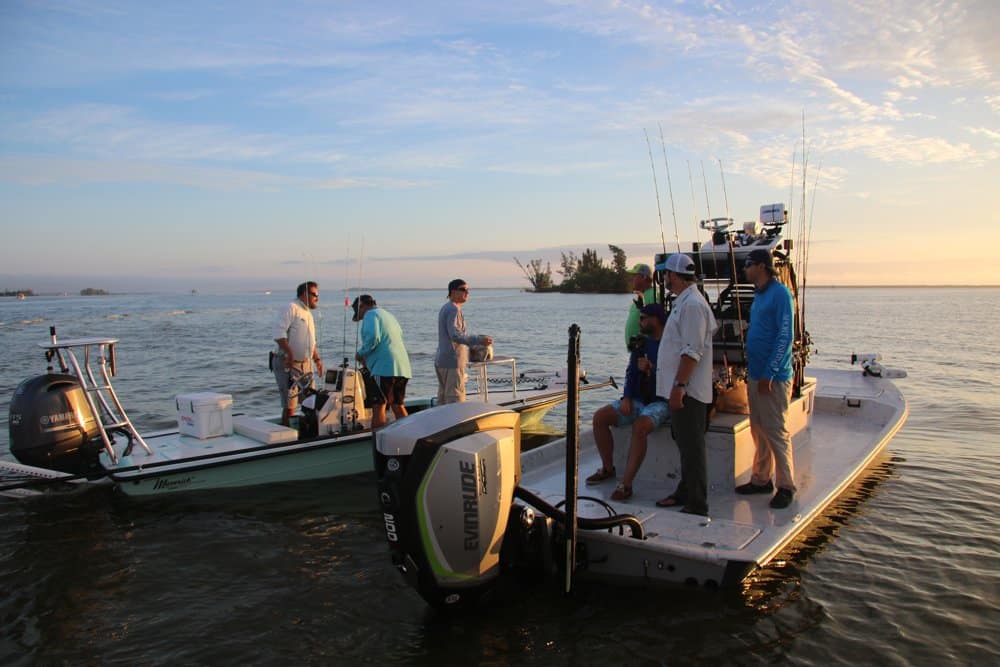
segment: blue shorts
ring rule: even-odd
[[[622,427],[628,426],[634,423],[639,417],[644,416],[648,417],[653,420],[654,428],[664,425],[669,418],[670,413],[669,404],[664,401],[655,401],[647,405],[637,399],[632,399],[632,414],[628,416],[622,415],[620,407],[621,403],[621,399],[617,399],[612,404],[618,415],[618,419],[617,426]]]

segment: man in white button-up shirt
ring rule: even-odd
[[[707,409],[712,400],[712,337],[718,326],[707,300],[695,285],[695,266],[691,257],[677,252],[666,259],[666,285],[676,295],[660,344],[657,373],[657,395],[669,397],[672,431],[681,456],[681,479],[675,491],[656,503],[660,507],[683,506],[683,512],[707,516],[707,474],[705,432],[707,425]]]
[[[299,392],[306,386],[313,386],[313,373],[322,374],[322,363],[316,347],[315,328],[312,312],[318,305],[319,289],[316,282],[309,281],[298,285],[296,298],[282,311],[275,325],[274,338],[278,348],[272,359],[272,369],[278,386],[283,408],[281,424],[288,426],[297,408]]]

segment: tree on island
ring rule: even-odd
[[[514,261],[521,269],[532,286],[532,291],[553,291],[553,286],[551,272],[551,266],[548,262],[543,270],[542,267],[542,259],[536,259],[530,260],[526,268],[515,256]]]
[[[545,271],[541,269],[542,259],[531,260],[526,268],[515,257],[515,261],[522,270],[533,287],[532,291],[550,291],[557,290],[564,293],[628,293],[630,289],[630,281],[626,273],[627,259],[623,250],[617,246],[609,245],[612,256],[610,266],[605,266],[603,261],[594,249],[586,249],[578,259],[574,252],[563,252],[559,272],[564,278],[558,286],[551,286],[551,268],[547,263]]]
[[[80,295],[82,296],[105,295],[110,294],[105,290],[97,288],[88,287],[80,290]]]

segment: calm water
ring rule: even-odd
[[[996,455],[1000,418],[995,379],[1000,375],[1000,289],[814,289],[807,295],[807,326],[817,344],[814,366],[845,367],[851,352],[882,351],[886,363],[909,370],[901,384],[912,414],[875,469],[778,561],[736,592],[618,590],[589,585],[565,600],[550,590],[511,585],[481,615],[455,620],[434,615],[390,566],[374,498],[374,475],[151,502],[129,500],[104,490],[30,502],[0,501],[0,664],[392,664],[764,664],[995,664],[1000,653],[1000,466]],[[98,335],[120,337],[118,390],[142,430],[173,424],[173,395],[196,390],[232,393],[237,411],[277,413],[276,396],[266,362],[272,317],[286,296],[202,294],[13,299],[0,299],[0,418],[19,380],[45,370],[38,343],[54,324],[62,338]],[[497,354],[518,356],[520,370],[565,365],[567,327],[581,325],[583,363],[592,379],[621,375],[625,361],[620,337],[628,296],[529,295],[512,290],[474,290],[465,311],[471,330],[495,336]],[[432,394],[435,317],[445,290],[375,293],[403,324],[414,366],[411,394]],[[343,295],[327,289],[319,322],[324,360],[330,365],[354,347],[354,329],[345,325]],[[584,395],[583,416],[612,397],[602,391]],[[547,420],[554,429],[564,424],[564,413],[553,413]]]

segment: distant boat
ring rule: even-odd
[[[269,290],[265,290],[263,294],[267,296],[271,295],[272,292]]]
[[[24,293],[20,292],[16,294],[16,299],[19,301],[23,301],[27,297],[25,297]]]
[[[198,295],[198,290],[196,289],[192,289],[191,291],[191,295]]]

